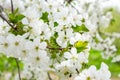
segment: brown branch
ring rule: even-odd
[[[79,73],[79,71],[76,67],[76,71],[78,75]]]
[[[12,26],[10,27],[16,30],[16,28],[14,28],[14,26],[3,16],[0,12],[0,17],[6,22],[7,22],[9,26]]]
[[[78,14],[80,14],[79,10],[74,6],[71,4],[71,8],[72,7],[76,10]]]
[[[64,0],[69,4],[74,0]]]
[[[11,12],[14,13],[13,1],[11,0]]]
[[[3,8],[0,4],[0,13],[2,13],[3,12]]]
[[[17,29],[4,17],[2,13],[4,10],[2,6],[0,4],[0,17],[6,22],[7,22],[9,26],[15,30]]]
[[[52,80],[51,76],[50,76],[49,72],[47,73],[49,80]]]

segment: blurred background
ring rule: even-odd
[[[107,60],[102,58],[101,54],[100,56],[101,51],[93,50],[91,50],[90,53],[89,62],[90,60],[89,65],[93,64],[97,66],[98,69],[100,67],[100,63],[103,62],[104,62],[108,65],[112,75],[112,80],[120,80],[120,62],[114,62],[116,63],[111,62],[111,58],[110,58]],[[101,30],[102,30],[108,33],[109,33],[113,34],[114,32],[119,33],[120,33],[120,5],[118,6],[116,5],[120,4],[120,0],[113,0],[113,5],[112,4],[112,3],[107,4],[109,5],[105,4],[108,6],[112,6],[110,5],[114,6],[115,7],[112,12],[113,17],[113,21],[112,22],[107,28],[101,27],[100,31]],[[118,50],[117,50],[116,54],[119,55],[120,55],[120,38],[116,38],[113,44],[115,45]]]

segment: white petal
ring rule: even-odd
[[[42,49],[45,49],[47,47],[47,43],[46,42],[42,42],[40,45],[41,50]]]
[[[64,55],[65,58],[70,59],[71,58],[71,54],[69,52],[65,52]]]
[[[76,48],[72,48],[71,50],[71,54],[77,54],[77,52]]]

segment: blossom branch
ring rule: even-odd
[[[0,16],[4,21],[8,23],[9,26],[15,30],[17,29],[6,19],[2,13],[3,12],[3,8],[0,4]]]
[[[14,28],[14,26],[3,16],[0,12],[0,17],[6,22],[7,22],[9,26],[12,26],[10,27],[16,30],[16,28]]]
[[[20,72],[20,69],[19,62],[17,58],[15,58],[16,63],[18,70],[19,80],[23,80],[21,78]],[[14,12],[13,1],[11,0],[11,11],[13,15]]]

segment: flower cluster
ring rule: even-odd
[[[112,18],[110,10],[105,12],[104,10],[101,6],[103,2],[108,1],[106,0],[75,0],[71,1],[67,0],[55,0],[57,1],[51,0],[13,0],[13,4],[14,8],[11,14],[11,10],[10,5],[11,4],[10,0],[1,0],[0,6],[1,5],[2,6],[4,10],[0,10],[1,11],[0,15],[3,19],[0,19],[0,52],[5,54],[6,56],[11,57],[17,58],[23,62],[24,64],[24,69],[21,74],[23,79],[32,80],[46,80],[50,79],[50,77],[49,73],[51,72],[56,73],[60,80],[64,80],[70,77],[76,77],[75,80],[91,80],[89,79],[98,80],[102,80],[100,79],[109,80],[110,78],[110,73],[108,70],[107,66],[103,62],[99,71],[96,70],[95,66],[92,66],[88,69],[84,69],[84,65],[88,64],[89,51],[91,47],[98,45],[99,49],[99,45],[104,46],[102,50],[104,50],[104,47],[109,52],[109,48],[113,50],[110,55],[112,54],[112,52],[116,50],[114,46],[110,46],[112,42],[108,42],[105,46],[104,43],[108,40],[110,39],[102,40],[104,44],[99,44],[95,43],[94,37],[100,38],[96,35],[98,34],[99,36],[97,29],[101,26],[108,26],[110,21]],[[96,45],[91,45],[92,43]]]
[[[108,68],[106,64],[103,63],[102,62],[101,67],[98,71],[95,66],[92,66],[88,69],[83,70],[79,75],[79,76],[76,77],[75,80],[110,80],[111,73],[108,71]]]

